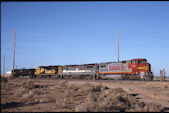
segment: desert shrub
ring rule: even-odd
[[[64,109],[68,106],[67,105],[66,99],[62,98],[58,99],[56,99],[56,108],[59,109]]]
[[[64,80],[65,81],[59,81],[59,83],[58,83],[60,87],[65,88],[69,87],[68,86],[68,81]]]
[[[8,82],[8,78],[6,77],[2,77],[1,75],[1,82],[5,83]]]
[[[97,86],[87,84],[86,86],[91,87],[86,89],[88,90],[86,91],[90,91],[89,92],[87,96],[86,102],[77,106],[76,105],[75,111],[86,112],[104,112],[121,111],[159,111],[161,110],[161,106],[156,104],[150,104],[147,105],[143,102],[141,102],[135,99],[131,96],[124,90],[121,88],[109,89],[107,93],[105,92],[107,88],[101,85],[97,85]]]

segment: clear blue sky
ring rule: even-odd
[[[6,71],[12,70],[13,47],[14,29],[16,26],[16,62],[17,68],[31,68],[32,66],[35,68],[42,65],[55,65],[76,64],[93,63],[117,61],[117,36],[116,31],[119,30],[120,52],[120,60],[129,60],[135,58],[146,58],[152,66],[152,70],[155,75],[159,75],[159,70],[164,67],[169,76],[169,2],[115,2],[110,2],[1,2],[1,68],[3,71],[3,58],[5,54],[6,61]]]

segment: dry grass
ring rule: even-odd
[[[147,105],[143,102],[141,102],[137,100],[131,96],[125,91],[121,88],[110,89],[101,85],[94,86],[87,84],[84,89],[89,92],[87,96],[87,99],[83,104],[76,106],[75,111],[88,112],[104,112],[121,111],[159,111],[161,110],[161,106],[156,104],[149,104]],[[84,87],[83,85],[82,87]]]
[[[118,88],[112,89],[105,86],[99,85],[93,85],[88,83],[83,85],[78,85],[74,84],[70,85],[68,81],[57,81],[52,83],[48,82],[42,82],[31,80],[26,80],[21,82],[15,81],[9,81],[5,88],[1,90],[2,92],[3,104],[14,102],[23,103],[22,106],[9,108],[2,108],[2,111],[13,112],[23,111],[34,112],[40,111],[41,112],[47,111],[52,112],[58,111],[65,112],[69,111],[84,112],[102,112],[123,111],[143,111],[148,112],[161,111],[162,109],[161,105],[155,104],[146,104],[134,98],[129,94],[121,88]],[[13,95],[5,96],[6,94],[12,92],[13,92]],[[6,91],[8,88],[8,92],[4,91],[6,87]]]
[[[6,81],[7,83],[9,78],[5,77],[3,77],[1,76],[1,82],[5,83]]]

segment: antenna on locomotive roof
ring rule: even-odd
[[[117,29],[117,42],[118,54],[118,64],[119,62],[119,33]]]

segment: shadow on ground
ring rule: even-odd
[[[9,102],[11,103],[1,104],[1,109],[6,109],[18,107],[23,105],[25,103],[21,102],[20,103],[14,102]]]
[[[169,113],[169,107],[164,107],[162,111],[160,112],[164,112],[168,111]]]
[[[31,106],[36,104],[45,103],[51,103],[56,101],[46,101],[44,102],[36,102],[25,104],[27,103],[22,102],[16,103],[18,102],[12,102],[4,104],[1,104],[1,110],[4,109],[14,108],[18,107],[27,106]]]

